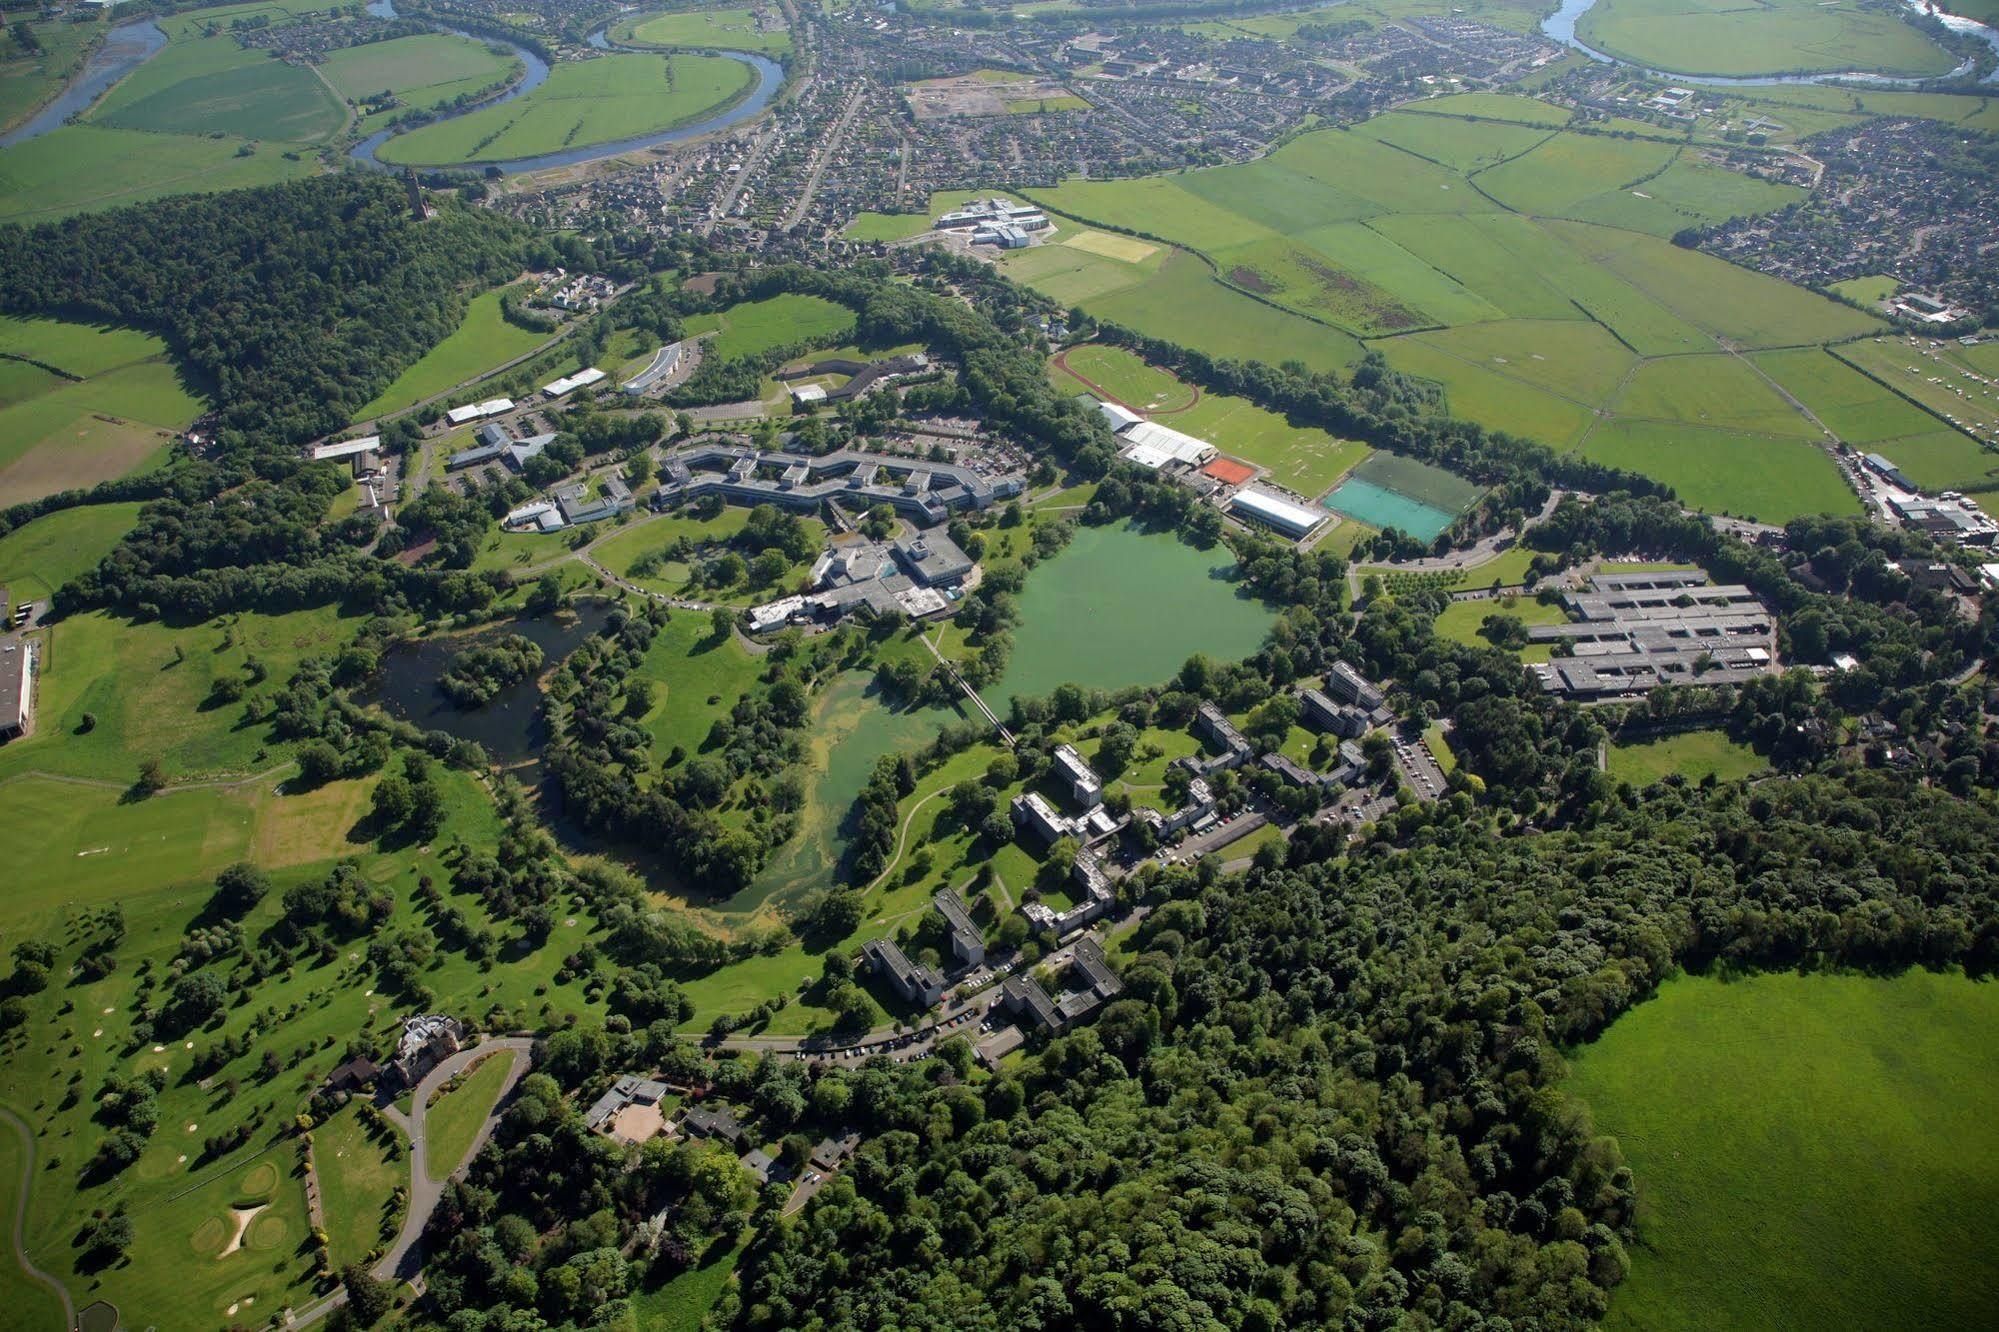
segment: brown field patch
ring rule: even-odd
[[[134,472],[173,441],[173,432],[103,416],[89,416],[78,422],[75,430],[49,436],[32,446],[27,452],[0,470],[0,508],[75,488],[84,488]]]
[[[255,835],[256,863],[276,868],[332,860],[357,849],[347,841],[347,833],[366,813],[371,782],[342,780],[298,795],[275,795],[263,790],[258,801]]]

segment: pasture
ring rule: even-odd
[[[136,501],[71,508],[45,515],[0,536],[0,583],[13,603],[30,600],[45,600],[59,587],[96,565],[135,523],[140,506]]]
[[[1968,1327],[1986,1324],[1999,1294],[1999,1240],[1987,1222],[1999,1191],[1999,1067],[1988,1038],[1999,1018],[1999,988],[1957,975],[1910,971],[1894,977],[1783,974],[1675,979],[1620,1018],[1594,1043],[1572,1051],[1566,1089],[1621,1146],[1636,1176],[1640,1210],[1629,1278],[1613,1294],[1606,1326],[1659,1332],[1726,1327]]]
[[[458,328],[406,369],[355,417],[359,422],[402,409],[482,375],[548,341],[554,335],[522,328],[504,319],[501,288],[478,295],[467,302],[465,315]]]
[[[1632,742],[1611,742],[1607,747],[1607,773],[1613,779],[1641,789],[1674,774],[1696,783],[1710,776],[1722,782],[1744,778],[1764,770],[1765,762],[1751,749],[1716,730],[1698,730]]]
[[[790,34],[782,25],[767,30],[759,27],[749,7],[720,7],[672,11],[626,18],[613,26],[612,39],[622,45],[664,48],[697,48],[750,51],[774,55],[791,50]]]
[[[558,63],[546,82],[522,98],[395,136],[382,145],[377,156],[393,164],[438,165],[504,161],[569,149],[617,142],[696,121],[745,95],[755,76],[746,64],[722,56],[614,54],[591,60]]]
[[[1826,453],[1808,441],[1747,434],[1736,430],[1680,426],[1648,421],[1614,420],[1597,425],[1582,446],[1583,454],[1600,462],[1637,471],[1671,485],[1682,502],[1692,509],[1780,524],[1809,513],[1858,514],[1859,503]]]
[[[215,192],[280,182],[311,174],[317,163],[296,144],[264,141],[253,146],[241,139],[152,133],[74,123],[27,142],[0,151],[0,222],[39,223],[78,213],[117,207],[173,194]]]
[[[173,42],[117,85],[88,114],[92,122],[115,127],[187,135],[219,134],[245,139],[316,142],[335,134],[346,125],[346,110],[312,71],[280,61],[270,52],[239,47],[232,37],[213,37]]]
[[[1821,348],[1805,348],[1759,353],[1749,359],[1799,401],[1845,442],[1868,443],[1933,432],[1940,422]]]
[[[1857,71],[1917,76],[1945,74],[1958,61],[1894,12],[1850,0],[1764,0],[1752,6],[1713,0],[1601,0],[1578,21],[1578,37],[1600,50],[1648,68],[1684,73],[1726,76]]]
[[[83,61],[87,48],[103,34],[103,26],[93,21],[74,22],[64,21],[27,21],[39,51],[30,53],[10,38],[0,50],[0,130],[24,121],[60,90]]]
[[[1987,439],[1999,439],[1999,390],[1966,377],[1961,366],[1920,340],[1903,335],[1855,341],[1833,348],[1830,353],[1893,393],[1912,401],[1946,424]],[[1947,487],[1957,484],[1951,473],[1983,474],[1991,465],[1990,457],[1973,438],[1960,434],[1961,445],[1931,460],[1934,465],[1928,473],[1909,473],[1919,484]]]
[[[1621,418],[1726,427],[1756,433],[1815,439],[1820,435],[1746,360],[1732,356],[1717,354],[1654,359],[1637,364],[1609,405]]]
[[[405,106],[424,109],[442,106],[506,80],[521,63],[510,56],[502,56],[483,43],[444,33],[429,33],[361,45],[330,53],[318,69],[338,93],[353,103],[389,91]]]
[[[49,320],[0,319],[0,353],[34,360],[0,360],[0,505],[13,503],[122,476],[163,459],[179,431],[201,414],[202,403],[159,339],[128,329],[101,328]]]

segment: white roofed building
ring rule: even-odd
[[[1327,521],[1328,515],[1323,511],[1259,489],[1246,487],[1236,492],[1231,502],[1231,512],[1238,517],[1257,522],[1296,539],[1305,537]]]
[[[577,372],[573,375],[560,378],[544,386],[541,391],[548,398],[560,398],[577,389],[595,384],[606,378],[605,372],[594,367],[590,367]]]
[[[313,461],[322,461],[346,458],[377,450],[380,444],[380,435],[369,435],[361,438],[316,446],[310,451]]]

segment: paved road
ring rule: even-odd
[[[522,1037],[492,1038],[442,1060],[420,1083],[412,1095],[412,1109],[408,1117],[392,1105],[381,1107],[383,1114],[403,1129],[409,1139],[411,1179],[407,1214],[398,1238],[371,1271],[377,1279],[414,1281],[420,1278],[422,1263],[421,1237],[448,1183],[462,1176],[491,1136],[508,1095],[530,1068],[533,1039]],[[513,1051],[516,1057],[498,1092],[493,1108],[481,1124],[466,1155],[444,1181],[430,1178],[425,1135],[426,1104],[445,1083],[476,1061],[500,1051]],[[345,1290],[337,1290],[293,1316],[291,1327],[303,1327],[316,1321],[346,1302]]]
[[[28,1125],[11,1111],[0,1107],[0,1118],[20,1136],[24,1149],[21,1181],[12,1223],[11,1237],[16,1265],[32,1279],[49,1287],[55,1292],[62,1306],[66,1328],[73,1330],[77,1325],[76,1314],[70,1294],[60,1280],[35,1265],[28,1256],[25,1241],[26,1215],[36,1162],[36,1147],[33,1134]]]

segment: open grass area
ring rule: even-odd
[[[0,152],[0,222],[37,223],[77,213],[116,207],[172,194],[217,192],[296,179],[316,170],[316,160],[298,144],[176,134],[158,134],[86,124],[72,124]]]
[[[1888,979],[1848,975],[1773,974],[1731,979],[1677,978],[1621,1018],[1597,1042],[1572,1052],[1568,1091],[1590,1107],[1599,1130],[1617,1137],[1637,1177],[1640,1235],[1628,1280],[1613,1294],[1607,1326],[1622,1329],[1973,1327],[1986,1324],[1999,1296],[1999,1240],[1988,1221],[1999,1201],[1999,1068],[1989,1037],[1999,1019],[1999,988],[1952,974],[1910,972]]]
[[[69,508],[34,520],[0,537],[0,583],[12,603],[45,600],[59,587],[96,565],[135,523],[140,506],[136,501]]]
[[[95,123],[129,129],[188,135],[218,134],[240,138],[312,142],[324,140],[343,128],[348,116],[337,98],[310,69],[280,61],[273,52],[239,46],[231,36],[176,40],[113,87],[87,115]]]
[[[664,48],[687,47],[758,52],[775,55],[791,50],[790,34],[781,24],[771,29],[760,28],[750,7],[723,6],[641,15],[621,21],[613,27],[612,37],[618,44]]]
[[[714,330],[708,353],[725,360],[756,355],[798,342],[825,345],[845,340],[853,331],[854,313],[845,307],[816,296],[789,293],[735,305],[717,315],[698,315],[685,322],[688,337]]]
[[[13,503],[122,476],[164,459],[179,430],[190,424],[203,410],[197,389],[170,358],[162,340],[135,330],[75,324],[43,319],[0,319],[0,353],[25,359],[0,360],[0,505]]]
[[[1735,428],[1749,432],[1817,439],[1820,433],[1743,359],[1722,354],[1652,359],[1636,366],[1609,406],[1619,416],[1644,420]]]
[[[509,324],[501,308],[502,290],[496,289],[470,299],[460,326],[402,373],[359,413],[356,420],[368,420],[409,406],[487,372],[538,347],[553,335]]]
[[[386,92],[393,93],[404,106],[426,110],[445,105],[460,97],[476,94],[509,78],[520,66],[518,59],[500,54],[484,43],[446,33],[429,33],[361,45],[330,53],[318,69],[335,90],[352,103]]]
[[[1803,513],[1859,513],[1859,503],[1831,460],[1819,447],[1804,440],[1768,438],[1729,430],[1679,426],[1643,421],[1612,421],[1593,430],[1582,450],[1587,456],[1609,464],[1642,472],[1672,485],[1683,504],[1702,511],[1780,524]]]
[[[630,53],[556,64],[546,82],[523,97],[394,137],[383,144],[377,156],[394,164],[440,165],[506,161],[567,149],[617,142],[696,121],[747,94],[755,76],[746,64],[726,57],[693,55],[664,56]]]
[[[1952,428],[1922,452],[1906,447],[1879,450],[1896,459],[1919,485],[1935,488],[1968,486],[1989,475],[1997,460],[1971,436],[1999,440],[1999,390],[1968,378],[1948,354],[1929,346],[1927,340],[1900,335],[1843,343],[1832,354],[1890,391],[1911,400]],[[1914,461],[1906,464],[1900,453],[1909,453]]]
[[[1578,20],[1578,37],[1598,49],[1645,67],[1682,73],[1728,76],[1857,71],[1899,75],[1939,75],[1953,68],[1957,59],[1891,11],[1850,0],[1764,0],[1754,5],[1736,5],[1714,0],[1602,0]]]
[[[654,1332],[699,1332],[705,1318],[732,1279],[742,1251],[741,1247],[722,1249],[712,1246],[695,1265],[654,1288],[635,1292],[629,1301],[639,1326]]]
[[[892,214],[872,212],[861,212],[843,229],[842,234],[854,240],[888,242],[906,239],[921,234],[930,229],[931,218],[920,214]]]
[[[1718,780],[1735,780],[1761,771],[1766,765],[1751,749],[1714,730],[1698,730],[1638,742],[1610,744],[1607,749],[1608,773],[1614,780],[1627,781],[1639,789],[1675,773],[1693,782],[1712,775]]]
[[[1487,647],[1495,645],[1485,631],[1488,620],[1496,616],[1511,616],[1527,626],[1563,623],[1567,617],[1559,606],[1545,604],[1530,596],[1510,596],[1502,598],[1451,602],[1437,617],[1433,624],[1434,631],[1442,637],[1471,646]],[[1549,645],[1530,645],[1517,650],[1524,663],[1546,662],[1552,653]]]
[[[333,1262],[336,1267],[364,1261],[382,1242],[387,1225],[399,1225],[403,1209],[391,1203],[397,1187],[407,1189],[409,1182],[408,1146],[391,1125],[371,1133],[359,1120],[360,1105],[351,1103],[313,1130],[314,1159]]]
[[[36,49],[26,49],[10,35],[0,46],[0,129],[10,128],[28,118],[66,85],[105,30],[104,25],[94,21],[66,22],[75,15],[65,15],[63,20],[27,21]]]
[[[482,1057],[452,1086],[447,1086],[428,1107],[423,1126],[429,1176],[437,1181],[447,1179],[468,1154],[478,1130],[497,1100],[501,1088],[518,1055],[502,1048]]]
[[[1750,358],[1759,369],[1805,406],[1845,442],[1862,444],[1933,432],[1942,426],[1942,420],[1918,408],[1823,349],[1809,348],[1760,353]]]

